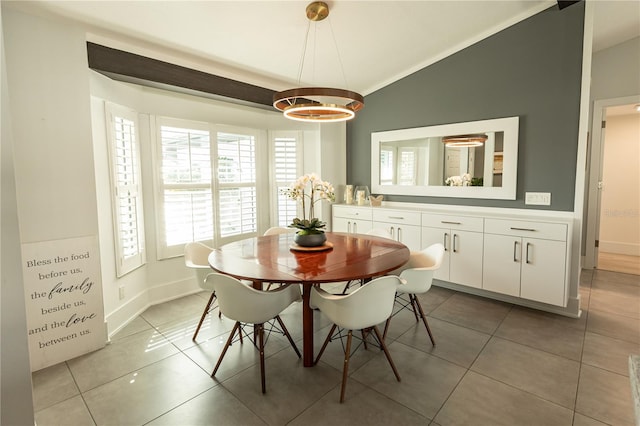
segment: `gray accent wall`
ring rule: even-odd
[[[573,212],[577,155],[583,39],[584,6],[582,2],[562,10],[554,6],[365,97],[365,107],[347,127],[347,184],[371,186],[371,132],[516,116],[520,116],[517,200],[495,200],[385,195],[385,200],[391,201],[515,208],[531,208]],[[552,192],[552,206],[524,206],[525,192]]]

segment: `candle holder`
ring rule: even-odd
[[[354,204],[353,203],[353,195],[354,197],[353,185],[347,185],[345,186],[344,199],[344,203],[348,205]]]
[[[368,186],[358,186],[355,188],[354,197],[354,203],[360,206],[367,205],[369,204],[369,200],[370,192]]]

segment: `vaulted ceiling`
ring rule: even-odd
[[[556,1],[543,0],[407,1],[387,1],[344,0],[327,1],[331,12],[326,20],[310,24],[305,15],[306,1],[39,1],[14,3],[15,7],[43,13],[59,15],[79,21],[90,28],[90,39],[99,43],[103,41],[116,48],[136,45],[137,53],[154,52],[155,59],[163,59],[162,52],[173,59],[180,58],[183,65],[275,90],[280,90],[296,85],[333,86],[349,88],[365,95],[372,92],[549,7],[558,8]],[[597,0],[595,6],[594,49],[600,50],[640,35],[640,2]]]

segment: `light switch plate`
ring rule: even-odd
[[[525,192],[525,205],[551,205],[551,193],[547,192]]]

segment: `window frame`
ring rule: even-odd
[[[210,153],[209,158],[211,158],[212,144],[214,144],[211,134],[211,127],[209,123],[183,119],[161,116],[152,116],[150,123],[152,127],[152,134],[154,135],[153,146],[154,194],[155,203],[156,231],[156,245],[157,259],[160,260],[182,256],[184,253],[184,244],[168,245],[165,224],[166,219],[164,205],[164,191],[167,186],[164,182],[162,171],[163,163],[162,152],[162,127],[165,126],[201,131],[205,131],[209,133]],[[208,184],[199,183],[197,184],[185,184],[180,186],[186,188],[208,188],[212,192],[213,182],[213,177]],[[215,229],[214,229],[212,238],[200,241],[208,245],[213,245],[215,236]],[[176,187],[176,184],[170,184],[169,187]],[[212,211],[214,202],[212,197]],[[212,167],[212,176],[215,170]]]
[[[212,198],[214,202],[214,229],[213,244],[217,247],[224,244],[258,235],[268,222],[264,217],[269,215],[268,188],[269,181],[267,174],[269,170],[269,165],[259,159],[267,158],[268,152],[266,145],[265,131],[246,127],[223,125],[211,125],[212,141],[215,146],[215,154],[211,156],[213,169],[212,184]],[[218,137],[219,133],[233,134],[253,137],[255,146],[255,182],[225,183],[220,182],[219,175]],[[256,231],[237,234],[223,237],[220,225],[220,203],[216,201],[220,199],[220,191],[229,188],[241,187],[245,188],[255,186],[256,196]]]
[[[293,131],[275,130],[269,132],[269,145],[270,151],[269,155],[270,199],[270,221],[269,226],[288,226],[289,222],[284,224],[280,222],[280,217],[279,188],[283,187],[287,187],[300,176],[303,175],[304,157],[304,145],[303,132],[299,131]],[[288,138],[295,139],[296,151],[296,164],[295,177],[290,181],[282,181],[277,179],[276,172],[276,143],[279,138]],[[295,217],[300,217],[302,213],[300,203],[295,202],[296,206],[296,210]]]
[[[210,149],[209,156],[212,173],[210,184],[206,185],[210,190],[212,203],[211,223],[213,227],[211,238],[200,241],[213,247],[217,247],[223,244],[257,235],[269,222],[269,165],[259,159],[268,157],[268,153],[266,131],[245,127],[222,125],[164,116],[150,116],[151,133],[154,139],[152,144],[153,158],[152,164],[154,177],[154,188],[156,227],[156,254],[158,260],[182,256],[184,252],[184,244],[168,246],[165,231],[164,191],[167,185],[163,182],[162,167],[162,138],[161,129],[165,126],[209,132]],[[219,133],[234,134],[253,137],[255,149],[255,182],[236,185],[232,183],[221,183],[218,174],[218,139]],[[219,202],[221,189],[238,186],[247,187],[255,186],[256,196],[256,231],[221,237]]]
[[[112,214],[116,276],[120,278],[146,264],[146,255],[144,209],[141,164],[140,141],[140,123],[138,112],[130,108],[110,102],[105,101],[104,106],[107,135],[107,144]],[[131,142],[132,160],[131,172],[134,183],[121,183],[118,176],[118,154],[116,149],[117,137],[117,131],[115,127],[116,117],[133,122],[133,138]],[[135,205],[135,227],[138,249],[135,255],[125,256],[125,242],[123,238],[123,228],[122,223],[119,219],[123,205],[120,195],[125,191],[130,192],[126,199],[130,201],[124,205]]]

